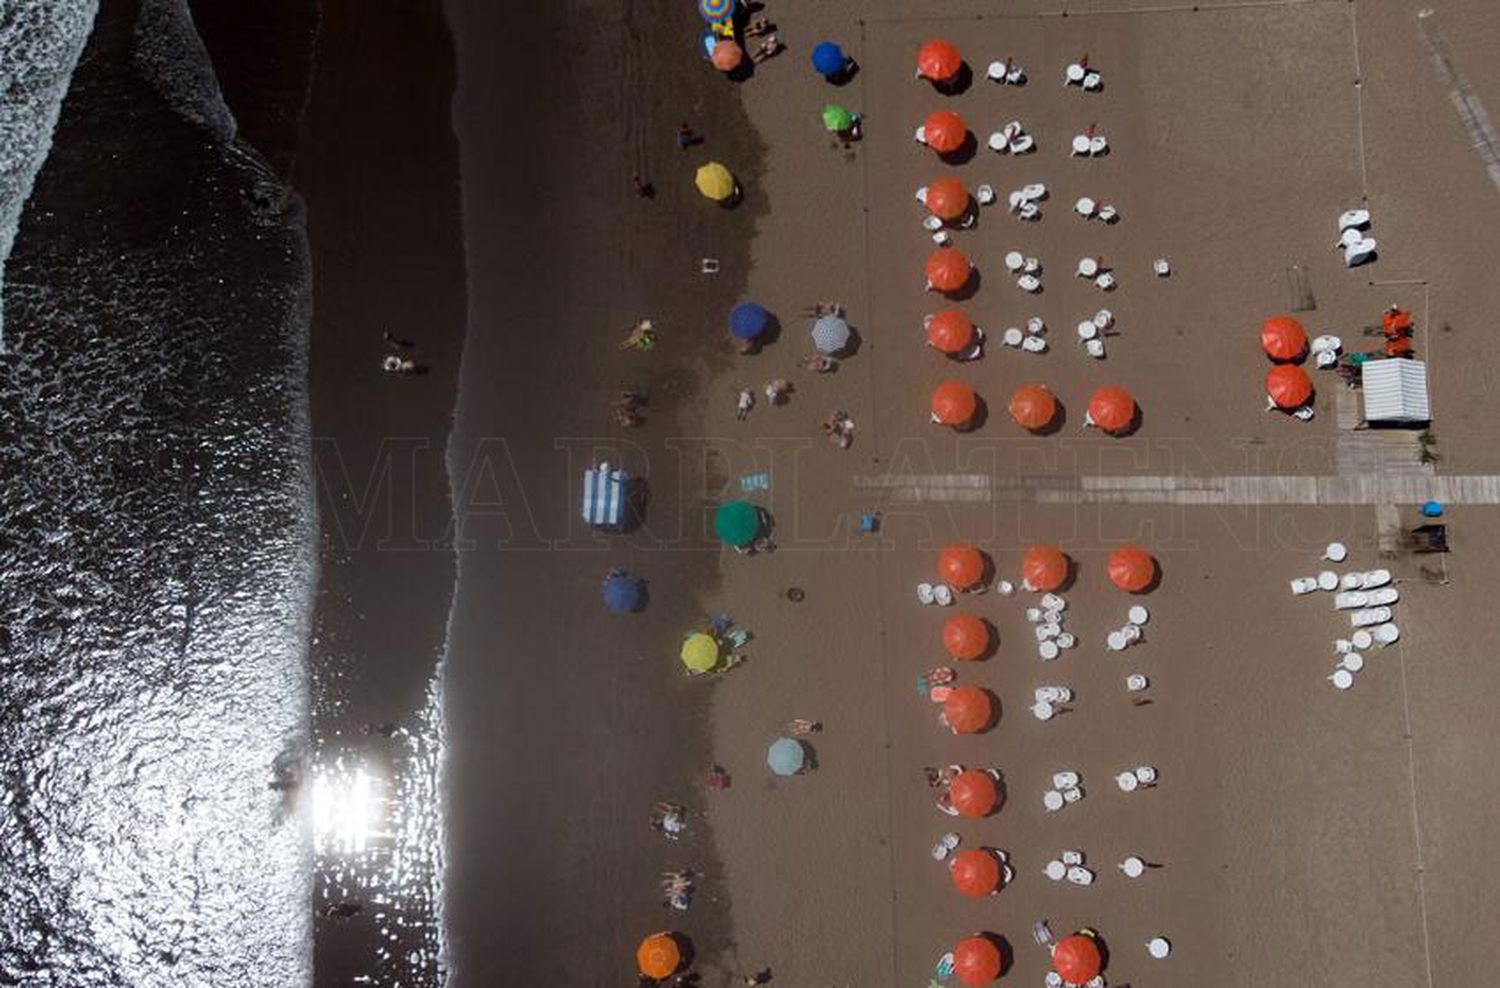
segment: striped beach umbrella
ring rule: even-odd
[[[698,7],[701,16],[712,24],[732,17],[736,0],[699,0]]]
[[[830,315],[818,319],[814,324],[811,331],[812,340],[818,352],[826,354],[837,354],[847,347],[851,338],[851,332],[846,320],[840,316]]]

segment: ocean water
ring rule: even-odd
[[[300,777],[311,750],[305,649],[316,558],[304,371],[311,298],[308,253],[299,203],[235,136],[178,0],[144,3],[139,18],[78,0],[0,0],[0,247],[10,248],[3,279],[7,354],[0,362],[0,925],[0,983],[51,986],[292,986],[310,983],[315,853],[305,788],[277,791],[270,782]]]

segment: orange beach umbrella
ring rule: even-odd
[[[1002,962],[1000,951],[993,941],[987,937],[975,935],[962,939],[955,947],[953,953],[954,972],[961,984],[972,988],[990,983],[998,978]]]
[[[1271,367],[1266,375],[1265,384],[1267,393],[1278,408],[1293,409],[1302,406],[1313,396],[1313,385],[1306,372],[1296,365],[1281,364]]]
[[[957,292],[969,281],[971,267],[970,263],[963,253],[953,248],[940,248],[931,254],[924,265],[925,277],[930,288],[945,293]]]
[[[938,559],[938,570],[940,578],[949,585],[961,590],[971,587],[983,579],[984,559],[979,550],[970,544],[954,544],[946,547],[940,552]]]
[[[1037,544],[1029,548],[1023,557],[1021,565],[1021,574],[1024,586],[1035,592],[1047,592],[1056,591],[1066,581],[1069,565],[1067,556],[1057,547],[1046,544]]]
[[[1011,416],[1016,423],[1025,429],[1034,430],[1043,428],[1053,421],[1057,410],[1057,404],[1054,396],[1044,385],[1028,384],[1017,389],[1012,395],[1008,406]]]
[[[991,852],[979,849],[969,849],[959,853],[950,860],[949,867],[953,882],[960,894],[969,897],[982,897],[990,894],[998,887],[1000,876],[999,863]]]
[[[927,188],[925,204],[929,212],[941,219],[949,221],[959,219],[968,210],[970,195],[963,183],[955,178],[943,178],[933,181]]]
[[[972,685],[965,684],[954,688],[943,703],[943,713],[948,724],[956,733],[965,734],[978,733],[990,722],[992,710],[989,696],[984,690]]]
[[[1288,315],[1278,315],[1265,320],[1261,332],[1261,340],[1264,351],[1273,361],[1295,361],[1306,352],[1308,345],[1306,333],[1299,321]]]
[[[946,309],[933,314],[927,322],[926,331],[929,344],[941,352],[951,355],[961,353],[971,347],[974,341],[975,331],[973,324],[963,312],[957,309]]]
[[[924,124],[924,142],[937,153],[944,154],[957,150],[962,147],[967,137],[968,130],[965,122],[959,114],[950,110],[939,110],[930,114]]]
[[[1136,403],[1130,393],[1119,387],[1107,386],[1099,389],[1092,395],[1088,408],[1089,416],[1097,427],[1107,432],[1118,432],[1128,427],[1135,417]]]
[[[957,75],[963,62],[958,48],[948,41],[940,39],[933,39],[925,42],[920,48],[917,55],[917,72],[919,76],[935,82],[947,81]]]
[[[1144,550],[1133,546],[1119,548],[1110,554],[1107,564],[1107,572],[1110,580],[1116,587],[1129,593],[1139,593],[1150,585],[1156,574],[1157,564],[1153,557]]]
[[[961,817],[975,819],[985,817],[993,811],[998,799],[998,790],[992,777],[986,772],[966,769],[960,772],[949,784],[949,794],[950,802]]]
[[[1053,967],[1066,983],[1073,985],[1083,985],[1100,974],[1102,963],[1102,956],[1098,946],[1092,937],[1076,933],[1063,938],[1054,945],[1052,956]]]
[[[970,661],[978,659],[990,646],[990,630],[983,620],[968,613],[960,612],[947,619],[942,632],[942,638],[944,646],[949,655],[960,661]]]
[[[977,397],[972,390],[960,382],[951,379],[940,383],[934,391],[931,400],[931,413],[940,424],[958,427],[970,422],[977,409]]]
[[[722,72],[730,72],[739,67],[743,61],[744,53],[739,44],[731,39],[722,39],[715,44],[710,55],[710,60],[714,67]]]
[[[681,963],[681,953],[673,933],[661,932],[646,937],[639,945],[636,956],[637,962],[640,972],[648,977],[659,980],[671,977],[677,970]]]

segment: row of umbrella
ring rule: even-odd
[[[852,342],[852,331],[846,319],[840,315],[830,314],[819,318],[812,324],[811,335],[814,346],[821,353],[835,355],[844,352]],[[729,332],[737,339],[752,341],[760,339],[770,327],[773,317],[767,309],[755,302],[746,302],[738,305],[731,311],[728,322]]]
[[[1108,433],[1118,434],[1127,431],[1135,422],[1138,412],[1137,403],[1129,392],[1117,386],[1104,386],[1095,390],[1088,403],[1088,416],[1095,426]],[[940,424],[962,429],[970,424],[978,410],[979,398],[972,388],[960,381],[949,379],[939,383],[931,394],[930,409],[933,418]],[[1058,413],[1058,404],[1054,395],[1045,385],[1032,383],[1018,387],[1009,400],[1007,408],[1014,422],[1027,430],[1044,429],[1053,423]]]
[[[996,980],[1004,966],[1004,959],[996,938],[986,934],[975,934],[959,940],[952,952],[953,975],[964,986],[981,986]],[[1052,945],[1052,963],[1054,969],[1067,985],[1085,985],[1101,973],[1103,965],[1102,952],[1094,936],[1084,931],[1063,938]],[[976,882],[982,882],[988,868],[997,867],[992,856],[980,851],[967,851],[955,857],[952,867],[956,883],[960,874],[974,874]],[[981,892],[965,894],[989,894]]]
[[[1020,563],[1020,575],[1024,588],[1034,592],[1055,592],[1067,582],[1071,569],[1071,560],[1057,546],[1037,543],[1026,550]],[[1127,593],[1140,593],[1153,585],[1158,571],[1156,560],[1145,550],[1135,546],[1125,546],[1111,552],[1106,563],[1106,572],[1111,583]],[[942,581],[960,591],[976,588],[985,578],[988,564],[984,554],[975,546],[964,542],[945,546],[939,553],[937,568]]]
[[[1306,371],[1295,364],[1306,357],[1309,346],[1306,331],[1299,321],[1290,315],[1278,315],[1265,320],[1261,329],[1261,342],[1263,350],[1273,362],[1265,377],[1265,389],[1272,402],[1280,409],[1294,409],[1305,405],[1312,397],[1314,390],[1312,382]]]

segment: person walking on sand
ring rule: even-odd
[[[642,198],[649,199],[654,197],[655,190],[653,185],[638,172],[632,174],[632,184],[636,194]]]
[[[742,421],[746,419],[754,404],[754,396],[752,392],[746,388],[740,387],[737,392],[737,398],[736,419]]]
[[[644,319],[637,323],[625,340],[620,343],[618,349],[623,350],[650,350],[656,339],[652,320]]]
[[[684,122],[679,126],[676,137],[677,143],[680,149],[684,151],[696,144],[700,143],[701,139],[691,128],[688,123]]]
[[[409,349],[415,346],[414,341],[396,336],[387,329],[382,333],[384,342],[391,346],[403,349]]]

